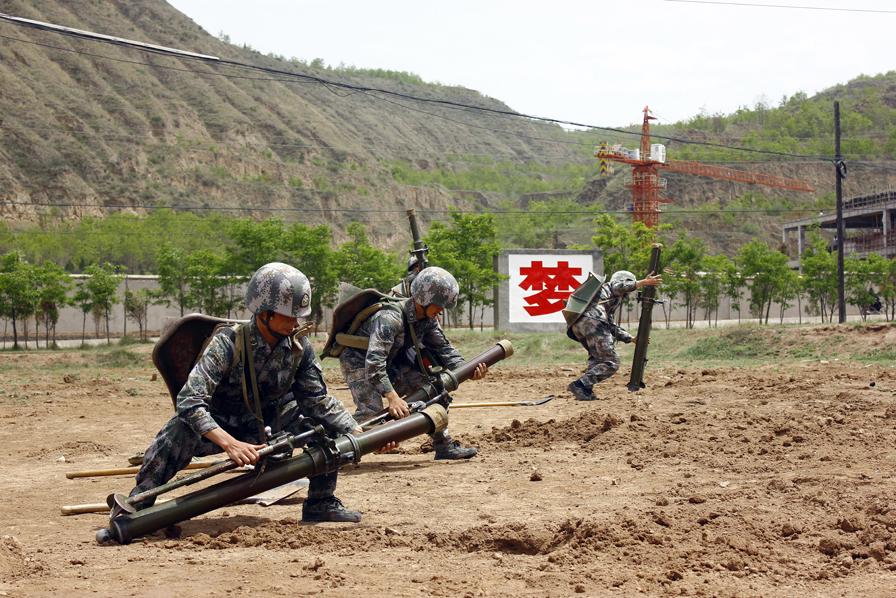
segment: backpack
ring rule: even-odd
[[[238,332],[241,325],[249,321],[223,319],[198,313],[185,315],[167,327],[153,348],[152,360],[165,382],[172,400],[176,407],[176,397],[186,382],[190,372],[216,333],[227,326]],[[238,350],[235,350],[231,368],[240,363],[242,358]]]
[[[390,309],[401,313],[401,304],[406,298],[386,295],[375,289],[365,289],[358,292],[341,303],[334,309],[332,323],[326,343],[320,355],[321,360],[327,357],[339,357],[346,347],[366,350],[369,343],[369,338],[355,334],[366,320],[381,309]]]
[[[578,341],[572,331],[572,325],[576,322],[595,299],[599,297],[600,290],[605,281],[605,277],[589,272],[588,276],[584,282],[571,294],[567,301],[566,307],[562,311],[567,327],[566,333],[570,339]]]

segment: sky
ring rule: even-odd
[[[896,0],[749,0],[738,5],[662,0],[579,1],[567,0],[440,0],[167,0],[214,36],[225,32],[234,43],[308,61],[319,57],[329,64],[407,71],[420,75],[424,80],[467,87],[502,101],[518,112],[599,126],[621,126],[640,122],[643,107],[648,104],[661,123],[670,123],[700,114],[726,113],[761,102],[774,106],[784,97],[801,91],[810,95],[863,74],[872,75],[896,69],[896,53],[891,39],[896,23]],[[799,6],[804,8],[749,7],[748,3]]]

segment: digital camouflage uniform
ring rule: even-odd
[[[615,349],[616,340],[626,343],[632,342],[633,336],[614,322],[614,315],[627,293],[635,290],[637,282],[633,276],[618,281],[615,275],[611,280],[601,285],[599,293],[570,328],[571,334],[587,349],[589,357],[587,369],[577,382],[586,389],[590,389],[596,384],[614,375],[620,367],[618,354]]]
[[[356,406],[354,417],[356,421],[363,422],[384,408],[383,396],[393,389],[401,396],[406,396],[427,382],[426,376],[419,370],[413,341],[405,326],[402,316],[404,314],[409,326],[413,326],[419,342],[444,368],[452,369],[463,363],[463,358],[446,338],[436,319],[427,317],[417,321],[413,299],[407,299],[396,306],[382,309],[376,312],[365,321],[355,334],[370,338],[367,351],[347,347],[340,356],[340,365]],[[435,445],[450,439],[445,431],[432,437]]]
[[[236,333],[232,327],[226,327],[216,333],[189,375],[188,380],[176,398],[176,414],[162,429],[147,450],[132,495],[164,484],[188,464],[193,456],[204,456],[222,452],[221,448],[202,436],[220,426],[237,439],[257,444],[264,444],[254,412],[254,400],[250,397],[251,409],[244,402],[241,379],[244,369],[241,364],[233,367]],[[341,404],[327,392],[320,364],[309,341],[304,337],[297,346],[290,337],[282,338],[272,349],[264,340],[254,320],[242,326],[249,326],[249,348],[253,355],[264,425],[271,427],[273,433],[280,431],[299,434],[298,415],[314,418],[334,435],[349,432],[356,427],[354,420]],[[320,499],[332,496],[336,485],[337,472],[310,477],[308,499]]]

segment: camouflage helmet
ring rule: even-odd
[[[308,278],[297,269],[284,263],[274,262],[263,265],[255,272],[250,280],[247,288],[245,300],[246,308],[255,315],[265,311],[272,311],[285,316],[298,318],[310,315],[311,288]]]
[[[453,308],[456,304],[459,291],[459,286],[452,274],[440,267],[426,267],[414,279],[411,285],[411,295],[416,303],[420,304],[424,308],[432,304],[445,308]]]
[[[637,279],[633,273],[625,270],[619,270],[621,271],[614,272],[610,279],[610,284],[620,283],[631,284],[637,282]]]

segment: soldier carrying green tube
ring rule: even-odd
[[[586,281],[571,295],[563,312],[567,325],[567,336],[581,343],[588,352],[588,367],[579,379],[569,384],[567,388],[576,400],[589,401],[597,399],[593,391],[593,386],[615,374],[619,368],[619,358],[615,348],[616,340],[627,343],[636,341],[632,335],[615,323],[615,314],[627,294],[645,287],[654,287],[662,284],[661,276],[653,272],[640,281],[630,272],[622,270],[614,273],[607,282],[591,273]]]

